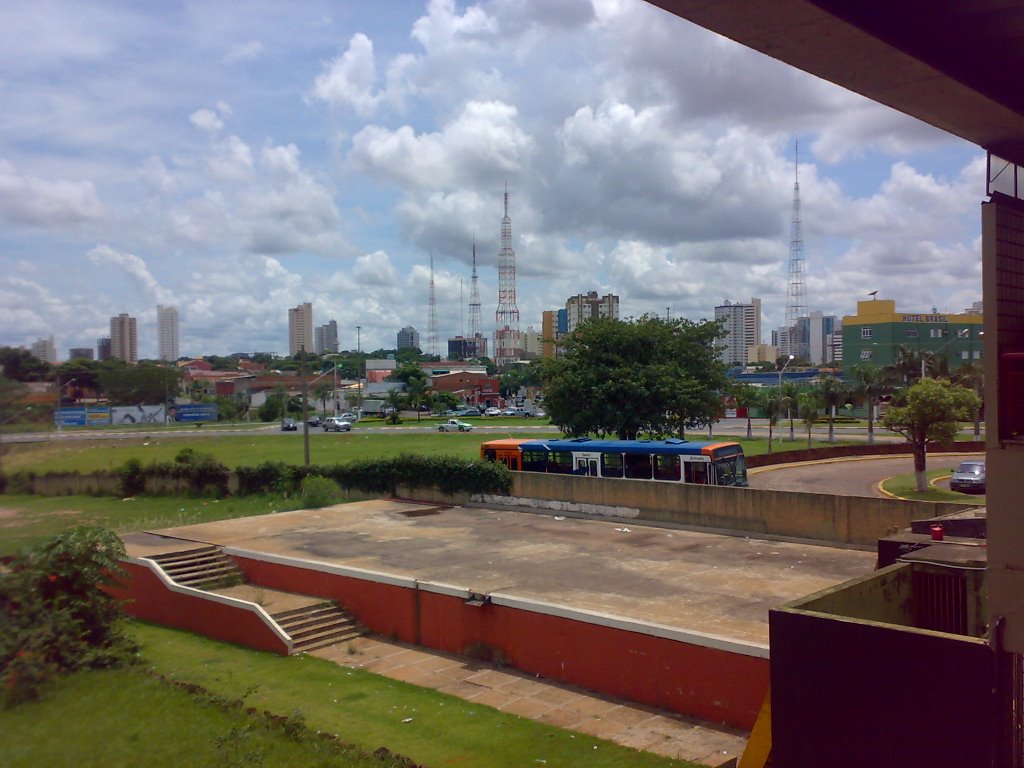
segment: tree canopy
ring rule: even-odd
[[[890,406],[882,418],[884,427],[903,436],[912,444],[918,492],[927,490],[926,466],[926,448],[928,444],[951,442],[955,437],[959,427],[958,422],[969,420],[980,404],[977,396],[967,388],[951,384],[949,381],[926,378],[920,380],[906,391],[905,405]]]
[[[576,437],[591,434],[631,439],[640,433],[684,435],[686,427],[704,427],[720,415],[721,395],[728,387],[724,364],[718,360],[716,343],[724,334],[718,321],[665,320],[652,315],[633,320],[595,319],[580,325],[564,344],[564,356],[543,363],[545,406],[552,420],[568,436]]]

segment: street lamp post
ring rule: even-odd
[[[779,408],[779,412],[780,418],[782,413],[782,380],[784,372],[788,366],[795,358],[794,354],[790,354],[784,365],[780,369],[778,375]],[[791,433],[791,440],[793,439],[793,435]],[[781,437],[780,442],[781,444]]]
[[[61,412],[62,408],[62,390],[74,383],[78,379],[74,378],[63,384],[60,384],[60,376],[58,375],[56,380],[58,385],[57,390],[56,414],[55,412],[58,437],[62,434],[62,416]]]

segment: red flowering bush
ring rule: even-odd
[[[117,602],[105,588],[117,583],[120,576],[119,558],[124,556],[123,544],[118,536],[109,530],[93,526],[80,526],[54,536],[12,558],[0,575],[0,680],[5,706],[36,697],[42,684],[57,672],[117,665],[134,656],[135,646],[122,632],[120,624],[121,613]]]

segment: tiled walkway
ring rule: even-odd
[[[602,696],[468,659],[375,638],[361,639],[311,652],[316,656],[353,668],[358,668],[420,686],[434,689],[516,715],[599,737],[625,746],[713,766],[728,766],[741,755],[746,739],[745,732],[690,720],[658,710]]]

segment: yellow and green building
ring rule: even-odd
[[[850,379],[850,370],[857,365],[888,366],[898,359],[900,346],[920,357],[922,353],[928,361],[946,359],[950,370],[954,370],[968,361],[980,361],[982,357],[982,343],[983,317],[980,313],[968,312],[958,314],[907,312],[897,311],[895,300],[872,300],[857,302],[857,314],[843,317],[842,326],[844,378]]]

